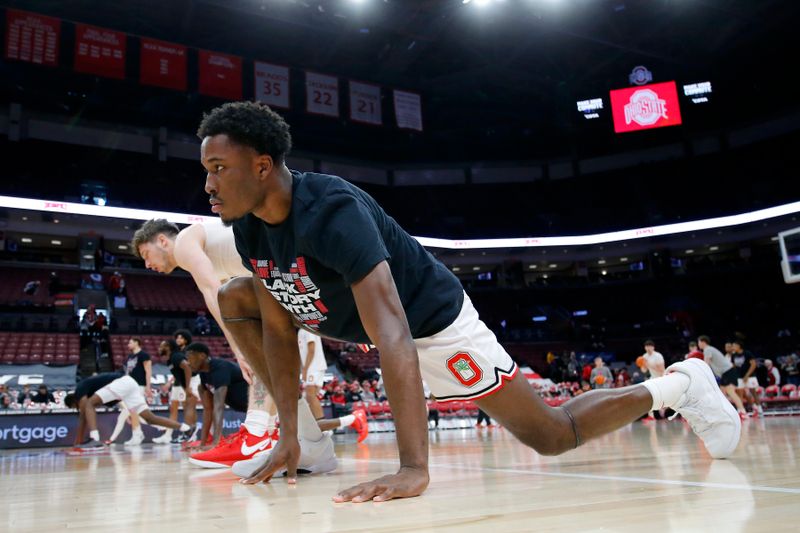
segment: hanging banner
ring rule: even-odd
[[[352,121],[375,125],[382,125],[381,96],[381,90],[380,86],[351,80],[349,83],[350,93],[350,117]]]
[[[394,90],[394,105],[397,124],[399,128],[423,131],[422,115],[421,108],[421,98],[419,94],[405,91]]]
[[[126,33],[82,24],[76,24],[74,69],[79,72],[119,79],[125,79]]]
[[[182,91],[187,90],[187,48],[181,45],[147,38],[141,38],[140,63],[140,83],[155,86]]]
[[[5,58],[48,66],[56,66],[58,62],[59,44],[61,24],[60,19],[8,8],[6,12],[6,39]]]
[[[333,117],[339,117],[339,111],[338,78],[331,76],[310,72],[306,72],[306,100],[308,113],[317,114]]]
[[[199,50],[199,92],[206,95],[229,100],[242,100],[242,61],[241,57],[203,50]]]
[[[290,75],[288,67],[260,62],[255,62],[254,70],[255,88],[255,99],[272,107],[278,107],[286,109],[290,109],[289,93]]]

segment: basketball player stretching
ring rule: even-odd
[[[341,491],[333,501],[379,501],[420,495],[428,485],[428,434],[422,376],[439,401],[472,399],[524,443],[543,454],[556,455],[626,425],[653,409],[672,407],[687,419],[713,457],[728,457],[738,445],[741,422],[735,410],[722,395],[707,364],[694,358],[671,366],[666,375],[632,387],[591,391],[557,407],[546,406],[477,314],[458,279],[391,219],[369,195],[338,177],[289,171],[283,160],[291,147],[289,128],[282,118],[261,103],[227,103],[204,117],[197,134],[201,139],[201,161],[207,172],[205,187],[214,213],[235,229],[236,245],[244,265],[254,273],[252,279],[235,278],[219,289],[220,314],[253,368],[273,395],[282,423],[282,437],[270,453],[244,462],[251,467],[247,483],[264,481],[286,468],[290,483],[295,482],[302,449],[298,440],[297,389],[301,369],[294,324],[337,339],[376,345],[381,355],[382,376],[395,420],[400,464],[398,472]]]

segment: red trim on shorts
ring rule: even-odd
[[[496,387],[489,391],[474,397],[470,396],[463,396],[453,398],[453,397],[443,400],[437,398],[436,401],[440,403],[445,403],[459,401],[476,401],[487,397],[503,389],[506,385],[509,382],[516,376],[519,370],[519,366],[515,364],[514,370],[510,375],[504,374],[500,374],[500,381],[496,386]]]

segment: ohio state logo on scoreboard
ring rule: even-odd
[[[617,133],[677,125],[682,123],[676,84],[674,81],[610,91],[610,97],[614,127]]]
[[[450,357],[447,361],[447,367],[463,386],[471,387],[480,382],[483,376],[483,372],[479,365],[474,360],[471,355],[465,352],[460,352]]]
[[[632,94],[629,102],[624,108],[626,125],[635,122],[642,126],[647,126],[655,124],[661,118],[668,119],[667,112],[667,105],[664,99],[659,98],[658,94],[649,89],[641,89]]]

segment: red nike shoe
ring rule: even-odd
[[[272,448],[272,440],[267,432],[260,438],[249,433],[243,424],[239,431],[228,439],[220,442],[216,447],[210,450],[191,454],[188,462],[203,468],[226,468],[232,466],[234,462],[250,459]]]
[[[351,413],[355,418],[354,422],[349,426],[358,432],[358,436],[357,441],[359,443],[363,442],[367,437],[369,432],[367,419],[365,410],[361,409],[357,409]]]

